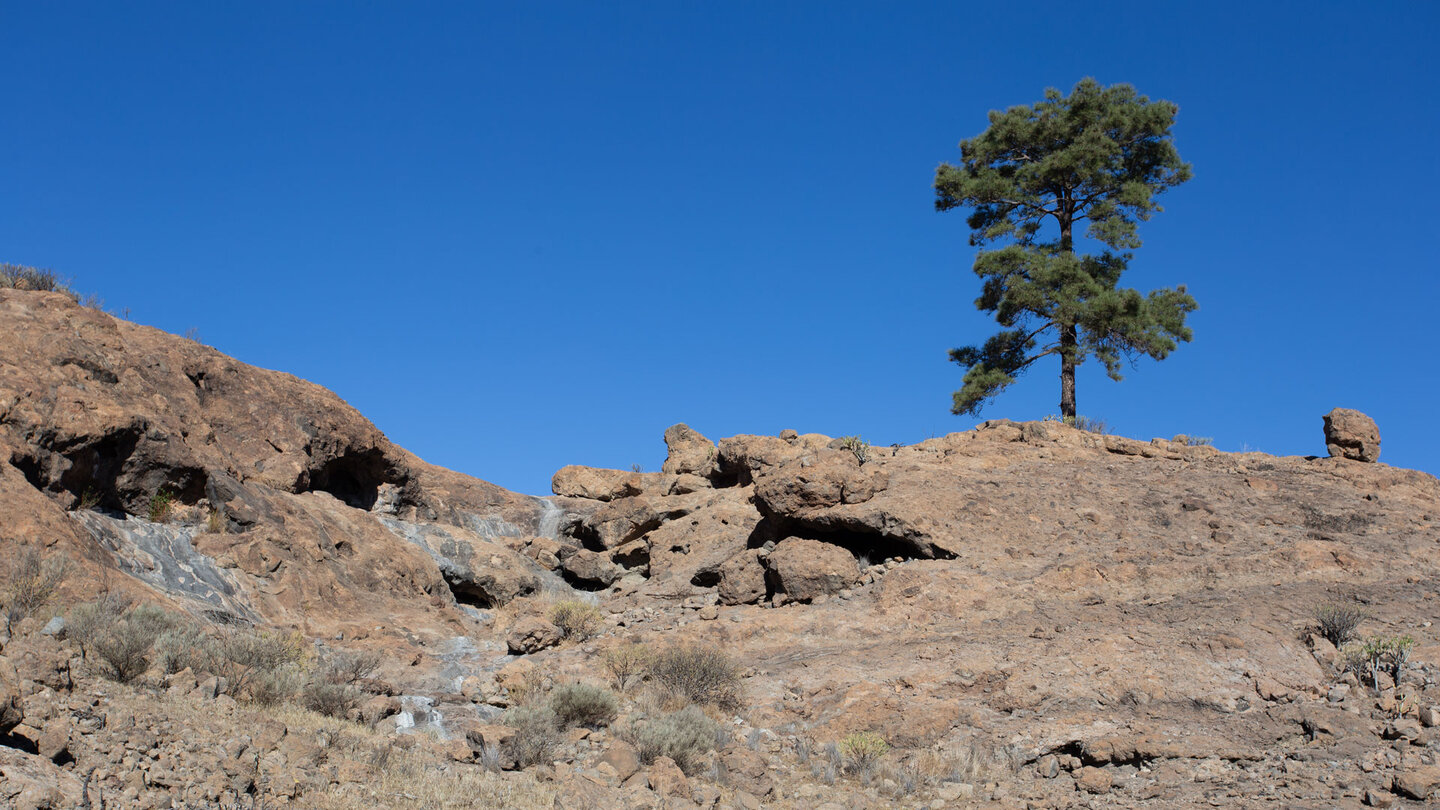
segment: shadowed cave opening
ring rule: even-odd
[[[308,481],[301,491],[323,491],[352,507],[368,511],[373,508],[379,496],[379,488],[385,484],[404,485],[403,477],[391,464],[380,449],[373,448],[362,451],[349,451],[338,457],[328,460],[317,469],[310,471]]]

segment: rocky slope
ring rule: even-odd
[[[878,448],[810,433],[708,439],[680,424],[665,433],[669,458],[657,474],[565,467],[554,478],[555,498],[532,499],[426,464],[394,445],[333,394],[287,375],[251,368],[195,343],[115,319],[53,294],[0,291],[0,524],[5,553],[35,544],[75,561],[62,602],[78,602],[103,588],[130,588],[210,622],[298,629],[318,646],[381,650],[385,658],[348,749],[318,744],[340,732],[293,715],[254,717],[200,673],[148,674],[139,689],[103,681],[70,645],[39,632],[47,614],[20,623],[0,653],[14,747],[0,746],[0,801],[76,801],[83,777],[141,807],[172,800],[314,802],[373,791],[387,772],[372,755],[400,742],[442,781],[480,770],[501,709],[567,680],[602,682],[604,653],[632,640],[660,649],[695,640],[742,664],[742,704],[721,716],[730,732],[699,774],[633,767],[619,724],[569,734],[552,765],[484,777],[513,792],[505,802],[571,806],[897,807],[1242,806],[1341,807],[1425,802],[1438,787],[1439,710],[1440,482],[1428,475],[1342,457],[1375,458],[1379,437],[1349,414],[1333,414],[1332,458],[1283,458],[1089,433],[1060,424],[995,422],[914,445]],[[1315,607],[1335,602],[1363,613],[1357,637],[1413,638],[1400,680],[1361,682],[1314,626]],[[549,605],[566,597],[598,604],[603,623],[595,640],[560,643]],[[824,748],[866,731],[894,747],[871,772]],[[287,733],[253,734],[234,757],[219,739],[255,722],[277,722]],[[194,714],[165,700],[221,706],[204,729],[170,716]],[[141,740],[93,719],[122,704]],[[622,698],[622,715],[655,712],[641,692]],[[35,793],[47,777],[70,786],[57,797]],[[217,740],[193,752],[167,737]],[[163,779],[147,757],[167,749]]]

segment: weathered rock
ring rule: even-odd
[[[71,729],[69,721],[62,717],[56,717],[47,721],[41,729],[39,736],[36,742],[37,750],[40,755],[59,764],[62,760],[69,757],[69,750]]]
[[[657,529],[666,522],[688,514],[707,502],[710,496],[703,492],[688,495],[669,497],[636,496],[609,502],[583,519],[579,531],[588,539],[604,549],[614,548]]]
[[[623,782],[631,777],[639,770],[641,765],[638,754],[632,745],[622,740],[613,740],[598,762],[606,763],[613,768],[619,780]]]
[[[757,549],[744,549],[723,562],[719,569],[719,581],[717,585],[717,592],[721,602],[728,605],[746,604],[760,601],[766,594],[765,568],[760,560]]]
[[[766,558],[766,566],[775,580],[777,590],[782,591],[793,601],[809,601],[818,596],[834,594],[854,583],[859,573],[854,555],[839,546],[814,540],[793,537],[782,540]]]
[[[672,520],[645,536],[649,554],[650,576],[657,582],[671,579],[706,587],[717,585],[721,564],[745,548],[762,518],[748,496],[749,490],[732,488],[699,495],[685,496],[697,500],[695,511]]]
[[[612,561],[610,554],[582,549],[565,549],[559,566],[570,580],[591,587],[602,587],[610,585],[623,574],[623,569]]]
[[[644,486],[646,479],[638,472],[571,465],[562,468],[553,475],[551,486],[552,492],[557,495],[605,501],[609,501],[642,494],[648,488]]]
[[[868,501],[888,486],[889,476],[877,465],[861,465],[853,454],[845,451],[827,450],[773,467],[766,468],[756,475],[755,495],[763,511],[768,514],[795,516],[811,510],[825,509],[843,504],[856,504]]]
[[[6,735],[23,721],[24,717],[20,680],[14,666],[7,660],[0,657],[0,735]]]
[[[549,621],[536,617],[523,617],[515,622],[506,639],[508,649],[511,654],[530,654],[558,644],[562,637],[562,631]]]
[[[671,797],[688,797],[690,793],[688,780],[683,772],[670,757],[660,756],[649,766],[647,774],[650,787],[657,795]]]
[[[1440,788],[1440,764],[1417,764],[1403,767],[1396,772],[1393,781],[1393,791],[1402,796],[1419,801],[1425,801],[1436,795]]]
[[[1365,462],[1376,462],[1380,455],[1380,436],[1377,425],[1370,417],[1354,409],[1336,408],[1324,416],[1324,428],[1327,450],[1332,457],[1340,457]]]
[[[1080,769],[1075,774],[1077,789],[1093,794],[1104,794],[1109,792],[1112,786],[1112,779],[1111,774],[1102,768],[1092,767],[1087,766]]]
[[[667,457],[662,467],[663,472],[679,475],[694,475],[707,478],[714,468],[717,450],[714,443],[687,425],[681,423],[672,426],[665,431],[664,440],[667,446]]]

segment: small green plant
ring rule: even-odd
[[[76,508],[80,510],[93,510],[97,508],[101,502],[101,498],[100,494],[90,487],[86,487],[76,503]]]
[[[611,677],[611,681],[615,689],[623,693],[628,691],[632,685],[642,679],[651,659],[650,650],[643,644],[630,642],[608,649],[602,654],[602,660]]]
[[[26,546],[8,566],[0,593],[0,601],[4,608],[4,617],[7,629],[11,628],[15,622],[33,615],[51,601],[68,573],[69,567],[65,558],[54,554],[43,557],[35,546]]]
[[[740,690],[739,668],[731,658],[712,646],[682,644],[663,649],[654,655],[647,669],[651,682],[669,703],[713,705],[726,709],[733,708],[739,704]]]
[[[559,732],[556,714],[547,706],[512,707],[502,718],[502,722],[514,729],[515,733],[506,743],[509,753],[522,768],[532,765],[548,763],[553,759],[554,750],[559,744]]]
[[[1312,616],[1321,635],[1338,649],[1342,647],[1353,638],[1354,632],[1365,617],[1364,612],[1356,606],[1338,602],[1329,602],[1318,605],[1313,609]]]
[[[561,630],[564,638],[585,641],[598,634],[602,621],[602,614],[596,606],[579,599],[566,599],[558,602],[550,608],[549,617],[550,621]]]
[[[1395,685],[1399,686],[1415,642],[1411,635],[1373,636],[1362,642],[1349,645],[1342,652],[1345,668],[1356,673],[1362,680],[1368,678],[1373,689],[1378,693],[1380,689],[1379,676],[1382,672],[1388,674]]]
[[[846,736],[837,746],[845,759],[847,769],[867,777],[871,774],[881,758],[891,749],[888,743],[879,735],[872,732],[857,732]]]
[[[851,452],[859,464],[863,465],[871,459],[872,455],[871,445],[858,435],[841,437],[838,441],[839,449]]]
[[[675,712],[665,714],[653,720],[632,724],[625,734],[635,746],[641,761],[648,765],[661,756],[669,757],[687,774],[694,774],[703,763],[704,756],[715,748],[724,731],[718,722],[710,718],[697,706],[692,705]]]
[[[176,498],[173,492],[165,488],[161,488],[151,498],[148,508],[148,517],[151,522],[162,523],[169,519],[173,511]]]
[[[197,673],[210,669],[212,665],[210,654],[210,636],[196,623],[182,620],[160,634],[153,645],[154,660],[166,674],[172,674],[188,668]]]
[[[207,513],[207,531],[212,534],[222,534],[226,533],[226,522],[223,514],[219,509],[211,508]]]
[[[581,683],[559,685],[552,690],[548,702],[548,706],[564,727],[584,726],[593,727],[610,724],[618,713],[618,700],[612,692],[602,687]]]
[[[644,469],[643,465],[634,462],[631,466],[631,471],[635,473],[643,473]]]

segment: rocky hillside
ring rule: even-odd
[[[424,463],[390,442],[335,394],[284,374],[247,367],[207,347],[78,306],[62,295],[0,291],[0,543],[13,561],[29,548],[71,564],[56,596],[11,624],[0,652],[0,804],[67,807],[99,794],[118,806],[442,806],[483,795],[485,806],[786,808],[1164,806],[1421,806],[1440,785],[1440,666],[1440,481],[1376,462],[1380,437],[1362,416],[1337,410],[1327,421],[1331,459],[1229,454],[1182,440],[1139,441],[1051,423],[995,422],[914,445],[886,447],[798,432],[711,440],[680,424],[665,432],[669,458],[657,474],[566,466],[554,476],[554,498],[530,498]],[[344,686],[364,693],[333,719],[244,690],[221,664],[169,667],[156,658],[124,685],[74,635],[77,605],[114,591],[167,607],[206,634],[299,632],[307,651],[295,674],[313,684],[322,663],[346,652],[379,654],[377,670]],[[540,757],[527,756],[527,713],[556,702],[572,682],[614,687],[615,712],[564,731]],[[677,700],[668,672],[648,660],[689,649],[732,669],[736,695]],[[647,749],[646,734],[688,701],[701,704],[717,727],[693,751]],[[1353,618],[1352,643],[1336,649],[1335,616]],[[635,679],[615,670],[627,653],[636,657]]]

